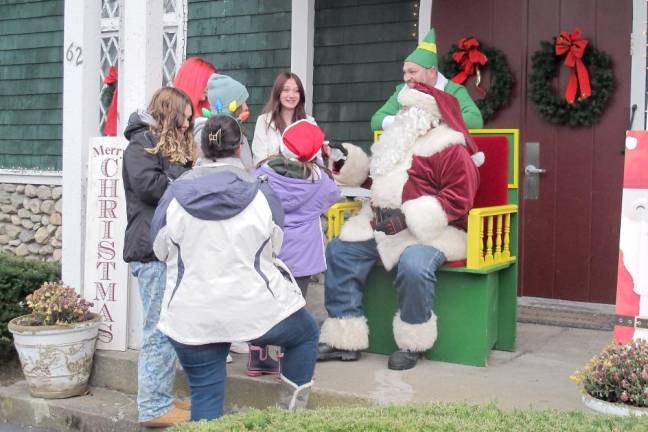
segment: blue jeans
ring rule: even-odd
[[[208,420],[221,417],[223,413],[226,373],[226,357],[229,351],[230,343],[216,343],[201,345],[187,345],[171,340],[187,377],[191,393],[191,421],[204,419]],[[255,346],[277,345],[284,348],[284,355],[282,365],[282,374],[287,378],[299,386],[312,381],[317,354],[317,347],[319,339],[319,328],[311,313],[304,307],[277,324],[261,337],[249,342]]]
[[[363,316],[362,301],[364,286],[370,271],[380,259],[374,239],[360,242],[346,242],[337,238],[328,245],[326,252],[327,270],[325,276],[325,305],[329,316],[335,318]],[[431,246],[413,245],[406,248],[400,258],[397,269],[395,283],[401,320],[410,324],[420,324],[426,322],[431,318],[436,284],[436,272],[446,260],[444,253]]]
[[[161,310],[161,306],[166,284],[166,264],[156,261],[147,263],[135,262],[130,262],[130,270],[137,279],[143,310],[143,325],[142,342],[139,354],[138,369],[138,394],[137,399],[140,423],[163,415],[170,410],[174,398],[172,392],[175,378],[176,362],[177,357],[168,337],[157,329]]]

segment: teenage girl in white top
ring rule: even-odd
[[[304,112],[305,94],[301,80],[296,74],[289,72],[282,72],[275,78],[270,98],[265,107],[262,115],[257,118],[252,146],[253,161],[256,166],[270,156],[278,155],[283,133],[286,127],[298,120],[305,119],[314,120]]]

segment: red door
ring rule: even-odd
[[[526,143],[538,143],[539,167],[547,171],[539,177],[539,198],[521,200],[520,249],[520,295],[591,302],[614,303],[615,296],[622,179],[624,138],[629,119],[630,87],[630,36],[632,25],[632,4],[630,0],[485,0],[478,2],[467,0],[440,0],[433,3],[432,24],[437,29],[437,43],[443,55],[458,38],[472,35],[505,53],[516,79],[512,103],[484,127],[491,128],[520,128],[520,179],[524,179]],[[531,58],[542,40],[550,40],[562,30],[571,30],[580,26],[584,37],[611,56],[616,80],[616,87],[597,125],[589,128],[573,128],[553,125],[541,118],[527,95],[527,76],[531,68]],[[568,74],[562,67],[559,77],[553,85],[557,94],[563,94]]]

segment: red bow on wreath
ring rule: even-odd
[[[460,65],[461,71],[452,77],[452,81],[456,83],[462,84],[471,76],[476,73],[477,74],[476,85],[478,87],[481,80],[481,78],[479,71],[479,65],[483,66],[487,63],[488,59],[482,52],[478,50],[479,42],[476,38],[461,38],[458,42],[458,49],[452,56],[453,60]]]
[[[588,41],[580,37],[581,33],[581,28],[575,28],[572,33],[562,31],[556,40],[555,45],[555,52],[558,57],[566,54],[564,65],[572,69],[572,70],[565,93],[565,98],[569,104],[573,104],[576,98],[577,88],[579,88],[582,100],[591,96],[591,90],[588,72],[586,67],[582,60]]]

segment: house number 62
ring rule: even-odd
[[[69,44],[69,46],[66,52],[66,59],[69,63],[73,63],[76,67],[83,63],[82,54],[82,48],[79,46],[75,46],[74,42]]]

